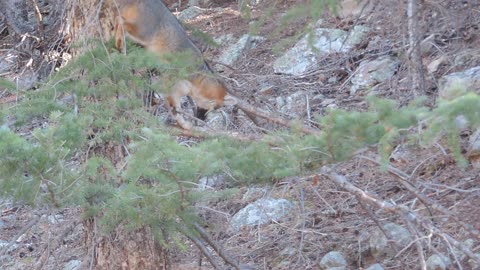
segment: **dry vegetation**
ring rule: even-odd
[[[381,224],[392,222],[405,225],[417,238],[428,237],[427,256],[439,251],[448,255],[454,248],[445,243],[448,236],[461,242],[474,238],[473,252],[479,253],[479,235],[471,235],[480,229],[480,170],[470,165],[460,168],[443,141],[425,147],[399,142],[390,159],[390,167],[384,168],[379,164],[376,148],[367,148],[355,155],[353,159],[332,166],[335,172],[346,177],[349,182],[370,195],[357,193],[348,186],[342,186],[335,174],[327,172],[297,178],[283,179],[270,187],[243,187],[238,195],[228,200],[217,201],[199,209],[209,224],[216,224],[208,229],[225,250],[246,264],[253,264],[262,269],[318,269],[318,263],[324,254],[332,250],[339,250],[345,254],[352,269],[368,266],[375,261],[366,250],[368,235]],[[292,36],[307,20],[296,21],[274,35],[270,35],[278,25],[279,14],[304,1],[290,1],[264,0],[252,10],[252,19],[260,19],[264,11],[275,4],[278,9],[264,21],[257,35],[269,37],[222,74],[240,97],[267,110],[272,110],[271,97],[290,95],[298,91],[306,91],[310,96],[323,95],[325,99],[334,99],[339,108],[350,110],[366,110],[365,93],[350,94],[346,84],[360,61],[378,55],[397,55],[403,62],[393,78],[376,90],[379,96],[391,98],[405,104],[412,99],[411,84],[405,48],[408,44],[405,13],[406,3],[391,0],[375,1],[374,8],[361,18],[325,15],[322,27],[350,29],[357,24],[367,24],[375,33],[347,55],[325,57],[318,68],[305,76],[297,77],[273,74],[271,64],[278,55],[271,49],[282,40]],[[8,256],[9,261],[7,269],[23,269],[30,262],[45,260],[44,269],[62,269],[65,263],[73,259],[81,260],[90,255],[83,252],[83,224],[78,221],[79,209],[58,209],[38,210],[2,200],[0,216],[0,240],[18,247],[12,252],[1,251],[0,256]],[[422,56],[425,66],[440,57],[446,58],[435,72],[428,74],[426,92],[430,106],[434,106],[437,92],[437,81],[442,75],[480,65],[480,7],[477,1],[429,0],[423,2],[420,28],[427,40],[424,45],[433,47]],[[45,41],[40,44],[34,43],[36,39],[7,35],[4,19],[0,25],[0,57],[15,56],[11,61],[14,65],[7,74],[0,74],[8,78],[20,77],[30,70],[39,74],[39,80],[62,63],[64,42],[54,34],[61,26],[52,26],[44,28]],[[266,195],[296,201],[296,210],[288,219],[262,226],[245,228],[236,234],[228,230],[228,222],[232,215],[249,203]],[[224,7],[223,12],[211,9],[189,23],[214,36],[230,33],[237,38],[248,31],[248,24],[241,17],[236,3],[229,1],[212,1],[209,7]],[[383,262],[386,269],[419,269],[419,256],[414,243],[412,248],[400,251],[394,260]],[[234,122],[240,134],[251,135],[281,128],[267,123],[260,129],[235,110],[227,112],[234,116]],[[196,269],[200,256],[192,245],[188,253],[176,249],[173,253],[173,269]],[[392,203],[409,207],[419,219],[407,225],[404,209],[385,204]],[[313,103],[304,114],[325,114],[326,108],[319,103]],[[200,45],[208,58],[214,60],[222,49]],[[19,96],[3,95],[0,88],[0,104],[14,104]],[[57,55],[49,62],[35,57],[36,50]],[[471,269],[467,259],[456,261],[451,269]],[[461,134],[463,153],[466,153],[467,142],[472,131],[466,130]],[[210,269],[209,264],[204,260],[202,269]],[[245,201],[244,193],[248,191],[252,195]],[[334,83],[327,80],[334,76],[338,78]],[[470,224],[469,230],[460,224]],[[266,85],[271,90],[263,91]],[[434,41],[432,46],[427,37]]]

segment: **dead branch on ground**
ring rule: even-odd
[[[475,227],[471,225],[461,221],[454,213],[438,203],[432,200],[423,194],[419,193],[413,184],[409,182],[410,176],[398,169],[392,166],[393,165],[388,165],[387,170],[396,177],[395,179],[410,192],[420,200],[427,208],[430,207],[434,210],[439,212],[451,218],[458,224],[461,226],[472,235],[479,239],[480,239],[480,232]],[[373,162],[380,165],[380,161],[364,156],[360,156],[360,158],[368,160]],[[422,182],[424,180],[418,179]]]
[[[353,185],[346,177],[333,172],[333,170],[327,167],[322,167],[321,174],[325,176],[343,189],[351,193],[364,202],[375,207],[391,213],[395,213],[415,225],[423,228],[427,231],[445,240],[480,265],[480,256],[476,255],[472,250],[462,243],[452,237],[435,226],[431,221],[420,216],[404,205],[395,205],[389,202],[383,200]]]
[[[249,113],[266,120],[289,128],[295,129],[297,128],[304,133],[310,135],[319,135],[320,131],[315,129],[300,125],[294,121],[287,120],[282,118],[271,115],[271,114],[253,106],[246,102],[237,98],[237,106],[242,110],[249,116]]]
[[[77,219],[72,222],[65,230],[57,236],[55,241],[53,245],[51,247],[49,242],[48,244],[47,242],[47,246],[44,250],[39,260],[38,261],[39,263],[36,269],[37,270],[42,270],[50,255],[50,251],[53,251],[59,248],[59,247],[63,242],[63,241],[66,237],[80,222],[81,221]]]

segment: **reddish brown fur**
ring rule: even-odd
[[[172,87],[172,92],[167,98],[168,103],[177,111],[181,109],[180,102],[180,96],[189,95],[196,102],[197,106],[209,111],[224,105],[226,100],[231,104],[235,103],[234,99],[229,95],[226,88],[223,83],[216,78],[204,61],[200,51],[189,39],[181,26],[177,20],[160,0],[117,0],[119,8],[119,14],[115,21],[115,40],[117,48],[122,50],[124,46],[123,41],[123,30],[134,40],[161,57],[165,54],[186,51],[191,51],[196,59],[203,64],[198,67],[199,71],[209,73],[207,74],[195,75],[190,78],[188,83],[181,80]],[[181,126],[183,121],[177,118],[177,120]]]

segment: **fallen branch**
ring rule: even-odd
[[[231,265],[236,269],[238,270],[242,270],[242,268],[238,263],[238,262],[224,252],[224,251],[211,237],[201,226],[195,223],[194,225],[193,225],[195,229],[200,235],[215,251],[224,261]]]
[[[276,124],[291,128],[299,128],[303,133],[311,135],[319,135],[321,131],[314,129],[304,126],[300,126],[296,123],[294,121],[290,121],[282,118],[276,117],[267,112],[253,106],[246,102],[242,100],[237,98],[237,102],[236,106],[242,110],[251,118],[254,117],[250,115],[254,115]],[[252,121],[256,121],[252,119]]]
[[[37,215],[25,226],[13,237],[7,245],[6,244],[2,250],[0,250],[0,256],[4,256],[16,241],[24,234],[37,224],[44,213],[45,212],[42,212]]]
[[[201,252],[207,259],[210,262],[214,269],[222,269],[214,259],[213,256],[202,241],[197,237],[195,236],[184,226],[179,225],[180,227],[180,232],[188,238],[198,247]]]
[[[479,239],[480,239],[480,231],[473,226],[460,220],[455,214],[443,206],[429,198],[423,194],[418,192],[413,184],[407,181],[412,177],[407,174],[396,168],[391,165],[388,165],[387,169],[389,172],[397,177],[396,180],[410,192],[416,196],[425,206],[430,207],[434,210],[439,212],[453,219],[456,223],[460,225],[472,235]],[[364,156],[359,156],[360,158],[368,160],[380,165],[380,161]],[[423,181],[422,178],[418,180]]]
[[[423,227],[426,230],[447,240],[455,247],[477,263],[480,264],[480,256],[474,254],[472,250],[462,243],[458,241],[449,235],[443,232],[432,224],[430,221],[419,216],[407,207],[402,205],[395,205],[389,202],[380,199],[351,184],[346,177],[337,174],[327,167],[322,167],[321,174],[326,176],[340,187],[356,196],[358,199],[370,204],[387,212],[394,213],[404,217],[406,219],[413,224]]]
[[[80,219],[77,219],[72,222],[60,235],[56,237],[56,240],[52,247],[47,246],[44,250],[39,260],[38,259],[39,264],[36,269],[39,270],[43,269],[43,268],[49,257],[50,253],[46,251],[53,251],[57,249],[63,242],[67,235],[80,223]]]

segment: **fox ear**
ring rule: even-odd
[[[227,94],[224,98],[224,106],[232,106],[237,104],[238,103],[236,98],[233,96],[229,94]]]

